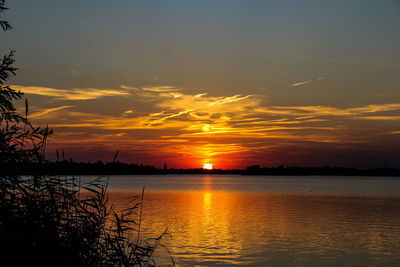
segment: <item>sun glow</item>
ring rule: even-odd
[[[204,164],[203,169],[208,170],[212,170],[213,168],[212,164],[211,164],[207,163],[209,164]]]

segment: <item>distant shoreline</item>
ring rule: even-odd
[[[400,169],[390,168],[359,169],[357,168],[335,167],[325,166],[319,167],[286,167],[282,166],[274,167],[261,167],[258,165],[250,166],[243,170],[239,169],[234,169],[226,170],[220,169],[206,170],[201,168],[189,169],[183,169],[167,168],[159,169],[152,166],[137,164],[132,164],[117,162],[104,163],[100,161],[95,163],[85,162],[77,162],[64,160],[55,162],[47,162],[40,164],[12,165],[13,166],[0,164],[0,168],[2,171],[1,175],[94,175],[165,175],[172,174],[176,175],[183,174],[232,174],[248,176],[316,176],[387,176],[400,177]]]

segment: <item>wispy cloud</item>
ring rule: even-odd
[[[217,105],[221,105],[229,103],[231,103],[247,99],[253,95],[248,95],[244,96],[239,94],[229,97],[225,97],[223,98],[210,103],[209,102],[209,106]]]
[[[52,97],[57,100],[87,100],[96,99],[107,96],[127,96],[131,95],[129,92],[120,90],[108,89],[86,88],[81,88],[61,89],[45,87],[33,86],[29,86],[13,85],[12,88],[19,90],[27,94],[31,94]]]
[[[400,120],[400,116],[365,116],[361,117],[356,117],[354,118],[365,120],[374,120],[389,121]]]
[[[59,111],[64,109],[74,107],[72,106],[60,106],[60,107],[44,109],[40,111],[33,113],[28,117],[33,118],[35,118],[43,116],[52,112]]]
[[[173,86],[148,86],[146,87],[142,87],[142,90],[152,92],[172,92],[178,91],[182,90]]]
[[[159,118],[153,119],[155,117],[154,114],[150,120],[149,118],[149,122],[145,124],[150,125],[154,125],[159,124],[169,119],[181,116],[182,115],[186,114],[194,110],[192,109],[190,110],[186,110],[179,112],[178,113],[165,116]],[[165,113],[161,113],[159,114],[163,114]]]
[[[128,90],[141,90],[137,87],[129,86],[125,85],[120,85],[120,88]]]
[[[181,89],[174,86],[169,86],[165,85],[161,86],[149,86],[137,87],[125,85],[120,85],[120,88],[123,89],[130,90],[141,91],[157,93],[164,93],[181,91]]]
[[[400,104],[394,103],[388,104],[372,105],[350,108],[341,108],[326,106],[279,106],[261,107],[257,109],[258,112],[263,113],[268,113],[274,115],[281,115],[283,114],[297,116],[305,116],[309,115],[316,116],[355,116],[370,113],[383,112],[400,110]]]
[[[290,85],[287,87],[295,87],[304,85],[309,84],[313,82],[313,80],[308,80],[306,81],[298,82]],[[316,77],[316,81],[321,81],[325,79],[326,78],[321,76],[317,78]]]
[[[308,80],[306,81],[300,82],[289,85],[289,87],[295,87],[307,84],[312,83],[312,80]]]

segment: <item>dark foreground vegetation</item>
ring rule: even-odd
[[[141,208],[142,199],[132,199],[132,208],[119,211],[108,202],[103,181],[96,181],[83,186],[77,179],[56,177],[36,176],[25,178],[14,176],[0,176],[0,234],[1,266],[152,266],[156,265],[153,255],[165,233],[155,239],[140,240]]]
[[[156,238],[143,240],[140,235],[142,198],[132,199],[131,209],[119,210],[108,202],[106,191],[107,181],[96,180],[88,184],[82,184],[78,179],[47,175],[43,168],[49,164],[44,156],[48,137],[53,133],[48,127],[42,128],[35,127],[28,121],[28,104],[25,100],[25,115],[18,114],[14,106],[14,101],[21,99],[23,95],[6,84],[9,78],[15,74],[14,59],[14,51],[0,59],[0,266],[155,266],[154,253],[166,232]],[[4,31],[11,30],[11,25],[1,19],[2,12],[6,10],[5,1],[0,0],[0,26]],[[29,175],[21,176],[26,167],[30,169]]]

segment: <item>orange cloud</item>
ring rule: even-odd
[[[317,144],[321,146],[352,147],[356,145],[373,143],[379,134],[398,131],[397,129],[374,127],[370,125],[384,121],[397,120],[399,116],[400,104],[394,103],[368,105],[357,107],[342,108],[330,106],[268,106],[265,97],[252,94],[241,94],[217,96],[204,93],[188,93],[183,89],[168,86],[146,87],[140,88],[121,86],[121,93],[111,90],[109,94],[101,90],[95,94],[84,95],[81,89],[67,93],[56,89],[43,91],[44,96],[48,91],[52,97],[61,103],[65,100],[88,99],[92,97],[124,97],[126,103],[115,105],[114,110],[101,109],[97,110],[89,109],[82,103],[74,102],[75,106],[65,105],[53,108],[39,108],[30,116],[38,124],[49,124],[57,131],[52,143],[69,147],[84,143],[86,147],[100,147],[104,149],[113,150],[120,148],[129,151],[140,151],[152,157],[164,157],[200,162],[205,160],[223,162],[228,158],[254,157],[258,153],[269,153],[276,150],[300,147],[304,144]],[[369,130],[365,131],[364,123],[369,123]]]
[[[30,86],[13,85],[12,88],[16,90],[20,90],[27,94],[32,94],[36,95],[52,97],[57,100],[87,100],[96,99],[107,96],[128,96],[131,94],[125,91],[109,89],[85,88],[60,89],[46,87]]]

